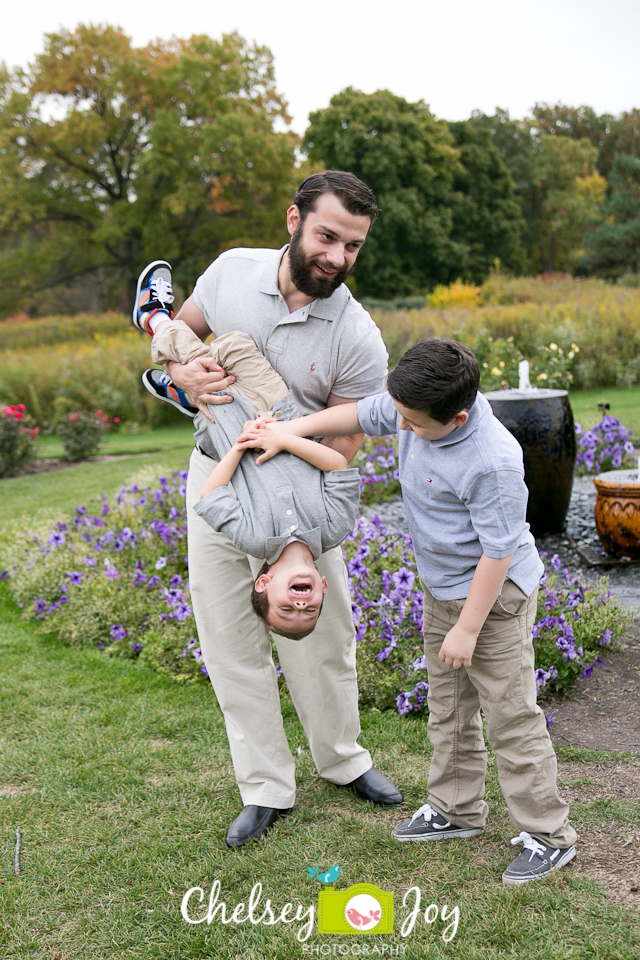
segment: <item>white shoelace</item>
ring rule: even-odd
[[[415,820],[421,816],[423,816],[426,823],[430,823],[435,816],[437,816],[437,812],[432,809],[429,803],[426,803],[417,810],[413,815],[410,822],[411,825]],[[444,829],[450,826],[450,822],[446,822],[445,825],[435,824],[433,825],[439,829]]]
[[[175,298],[172,294],[172,284],[161,277],[156,277],[150,281],[150,287],[153,291],[158,301],[164,305],[173,303]]]
[[[516,837],[511,839],[510,844],[515,845],[519,843],[523,843],[523,850],[526,849],[532,851],[528,861],[530,862],[536,854],[543,859],[547,851],[547,847],[543,844],[533,838],[528,832],[523,831]],[[549,858],[552,862],[560,852],[557,848]]]

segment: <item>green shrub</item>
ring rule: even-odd
[[[36,441],[39,432],[32,419],[26,414],[24,405],[19,404],[0,408],[0,477],[14,476],[19,470],[33,461],[36,455]]]
[[[92,413],[80,410],[63,413],[56,425],[56,433],[62,441],[66,459],[73,461],[83,460],[97,455],[104,439],[105,434],[111,425],[109,418],[100,409]]]

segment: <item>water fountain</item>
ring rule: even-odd
[[[573,415],[566,390],[531,387],[528,361],[522,361],[519,366],[519,387],[485,393],[495,415],[517,439],[523,449],[526,485],[529,491],[527,519],[535,536],[562,532],[570,503],[577,449]]]

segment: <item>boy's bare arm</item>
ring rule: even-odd
[[[238,439],[237,444],[240,449],[257,448],[265,451],[257,458],[256,463],[260,464],[268,460],[279,452],[284,451],[290,452],[323,471],[342,470],[347,468],[348,462],[342,453],[308,439],[283,432],[278,427],[275,423],[263,422],[260,426],[252,427],[246,425],[242,435]]]
[[[358,423],[358,428],[347,435],[340,435],[329,438],[325,436],[321,443],[340,453],[345,457],[347,464],[352,461],[359,449],[364,437],[364,433]],[[327,409],[348,405],[352,407],[354,402],[338,396],[334,394],[330,394],[327,401]]]
[[[469,592],[457,623],[447,634],[442,644],[439,654],[439,659],[458,670],[461,666],[470,666],[478,635],[502,588],[513,554],[499,559],[489,557],[483,554],[478,563]]]
[[[363,432],[357,416],[357,402],[342,402],[338,401],[324,410],[302,417],[287,421],[278,421],[276,425],[277,429],[287,434],[302,437],[319,436],[326,437],[349,437]]]
[[[228,485],[244,453],[244,449],[239,449],[236,443],[215,467],[203,488],[200,495],[201,499],[215,489]]]

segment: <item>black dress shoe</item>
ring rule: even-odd
[[[357,797],[364,801],[369,801],[381,806],[393,806],[403,803],[403,796],[390,780],[373,766],[366,772],[347,785],[353,788]]]
[[[240,814],[232,823],[227,831],[226,840],[227,846],[231,848],[240,848],[250,841],[256,839],[264,833],[274,824],[276,820],[290,812],[290,808],[282,809],[253,805],[246,805]]]

